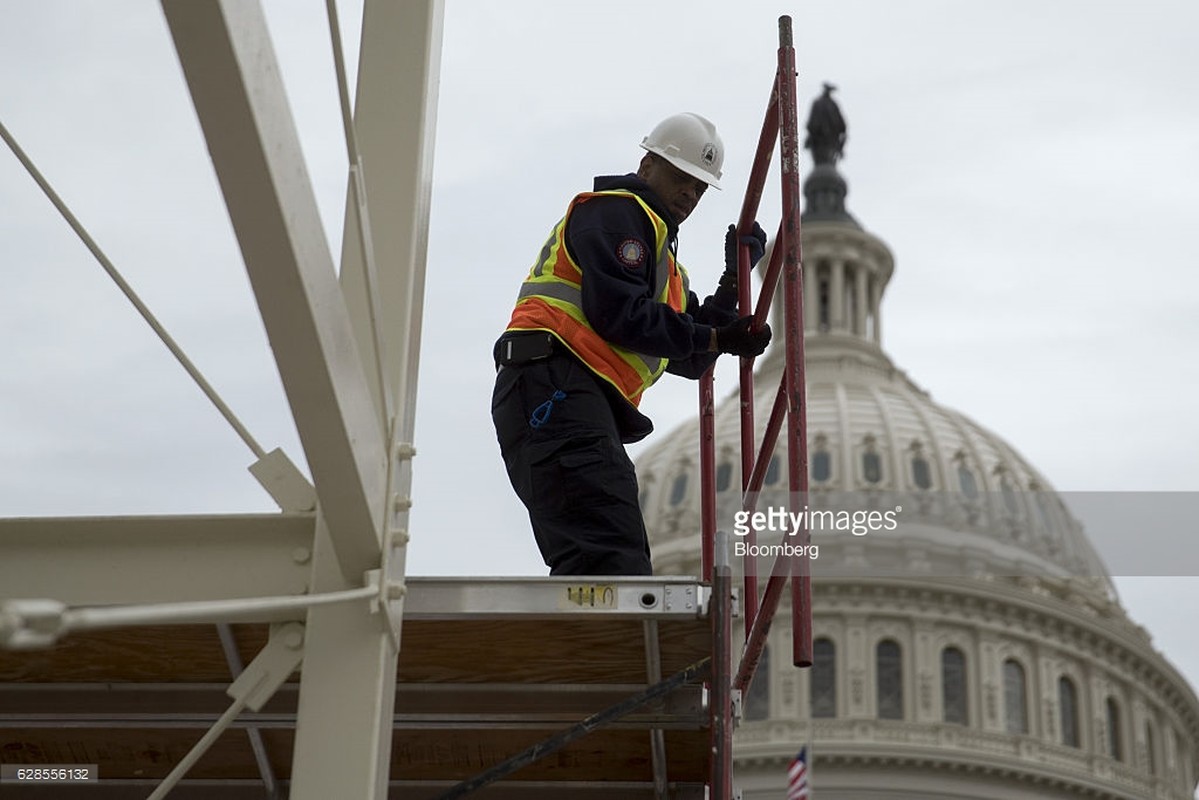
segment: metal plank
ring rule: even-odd
[[[355,580],[380,565],[380,535],[386,462],[384,442],[314,196],[261,7],[255,0],[163,0],[163,7],[210,152],[314,480],[321,509],[334,534],[335,549],[344,574]]]
[[[312,514],[286,515],[275,514],[68,518],[0,519],[0,599],[50,598],[72,605],[98,605],[217,600],[259,596],[300,594],[306,590],[315,523]]]
[[[411,620],[519,619],[576,617],[581,618],[616,617],[666,619],[697,619],[705,613],[709,589],[691,578],[629,578],[625,577],[567,578],[420,578],[409,578],[405,614]]]

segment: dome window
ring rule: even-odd
[[[670,500],[671,506],[677,506],[681,504],[686,497],[688,481],[687,472],[681,472],[675,479],[671,487]]]
[[[868,434],[863,437],[861,445],[861,477],[867,484],[878,485],[883,479],[882,461],[876,447],[878,439],[872,434]]]
[[[942,682],[943,720],[949,724],[968,725],[967,683],[965,654],[957,647],[947,647],[942,652]]]
[[[882,466],[881,459],[878,453],[872,450],[863,451],[862,458],[863,477],[869,484],[878,484],[882,479]]]
[[[732,464],[726,461],[719,465],[716,472],[716,491],[723,492],[728,490],[731,484],[732,470]]]
[[[911,454],[910,465],[912,482],[918,488],[924,490],[930,489],[932,485],[932,477],[931,466],[923,451],[924,447],[920,439],[915,439],[908,448]]]
[[[819,638],[813,642],[813,662],[809,672],[811,714],[812,718],[832,718],[836,716],[836,679],[835,644],[829,638]]]
[[[1018,514],[1018,505],[1014,490],[1008,481],[1004,480],[1001,484],[1001,491],[1006,509],[1013,516]]]
[[[891,640],[884,640],[877,645],[876,650],[877,712],[880,719],[903,720],[904,710],[902,664],[902,654],[899,644]]]
[[[831,478],[831,456],[828,450],[828,437],[823,433],[819,433],[815,436],[814,451],[811,458],[811,471],[810,476],[812,480],[818,483],[828,482]]]
[[[746,721],[755,721],[769,719],[770,703],[770,649],[767,645],[762,652],[759,663],[744,700],[744,717]]]
[[[1068,676],[1062,676],[1058,681],[1061,740],[1064,745],[1077,748],[1082,747],[1079,733],[1077,691],[1074,683]]]
[[[829,452],[823,449],[815,452],[812,457],[811,470],[811,476],[814,481],[819,482],[826,482],[830,480],[831,476],[831,458]]]
[[[998,479],[1001,494],[1005,508],[1008,514],[1013,517],[1018,516],[1019,512],[1019,503],[1010,479],[1007,467],[1003,464],[998,464],[995,469],[994,472]]]
[[[1112,758],[1119,761],[1123,761],[1123,751],[1121,731],[1121,717],[1120,708],[1114,697],[1108,697],[1106,703],[1107,740],[1106,745],[1106,752]]]
[[[913,480],[916,486],[921,489],[928,489],[932,487],[931,470],[928,460],[919,454],[915,454],[911,461],[911,465]]]
[[[973,500],[978,498],[979,494],[977,481],[973,472],[967,464],[967,456],[964,450],[959,449],[955,454],[953,460],[957,467],[959,486],[963,494],[969,499]]]
[[[1037,510],[1041,521],[1046,531],[1052,531],[1054,527],[1051,517],[1049,508],[1047,504],[1049,502],[1045,491],[1038,484],[1034,483],[1029,486],[1034,495]]]
[[[1024,668],[1017,660],[1009,659],[1003,663],[1005,722],[1007,732],[1013,734],[1027,734],[1029,730],[1028,725],[1026,676]]]
[[[972,471],[963,463],[958,465],[958,474],[960,487],[962,492],[967,498],[974,499],[978,498],[978,489],[976,480]]]

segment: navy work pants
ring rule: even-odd
[[[499,369],[492,401],[492,415],[509,479],[529,513],[535,539],[552,575],[652,575],[646,531],[639,505],[636,474],[622,444],[611,406],[599,379],[570,354],[557,352],[543,359]]]

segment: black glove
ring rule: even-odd
[[[745,316],[725,326],[716,329],[717,352],[732,354],[743,357],[756,357],[764,351],[771,338],[771,330],[769,324],[764,324],[760,330],[751,331],[750,326],[753,320],[753,316]]]
[[[729,226],[725,240],[725,270],[720,279],[719,284],[721,288],[736,290],[738,283],[738,242],[749,245],[750,255],[750,269],[752,270],[764,255],[767,238],[766,233],[755,220],[751,233],[737,237],[735,224]]]

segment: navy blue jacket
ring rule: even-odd
[[[708,351],[712,330],[737,319],[735,290],[720,288],[701,303],[694,292],[689,292],[683,314],[656,300],[651,272],[656,235],[654,226],[638,203],[623,197],[598,197],[581,204],[572,211],[564,236],[569,254],[582,268],[582,309],[592,327],[605,340],[637,352],[669,359],[665,371],[696,380],[716,361],[718,354]],[[667,223],[670,249],[677,255],[677,225],[672,215],[648,185],[634,174],[619,176],[601,176],[594,179],[595,191],[622,189],[635,193]],[[605,390],[623,441],[634,442],[646,437],[654,429],[651,421],[604,381],[598,381]],[[631,257],[639,252],[643,257],[642,263]]]
[[[582,268],[582,310],[597,333],[607,341],[640,353],[669,359],[666,371],[697,380],[715,361],[719,354],[708,351],[712,329],[736,320],[736,291],[721,288],[701,303],[694,292],[689,292],[684,313],[678,313],[654,297],[653,278],[655,227],[639,205],[628,198],[599,197],[577,206],[569,218],[565,234],[568,252]],[[622,189],[634,192],[668,224],[669,247],[677,254],[677,225],[666,207],[645,182],[634,174],[595,177],[595,191]],[[647,255],[640,264],[630,265],[628,255],[639,251]]]

